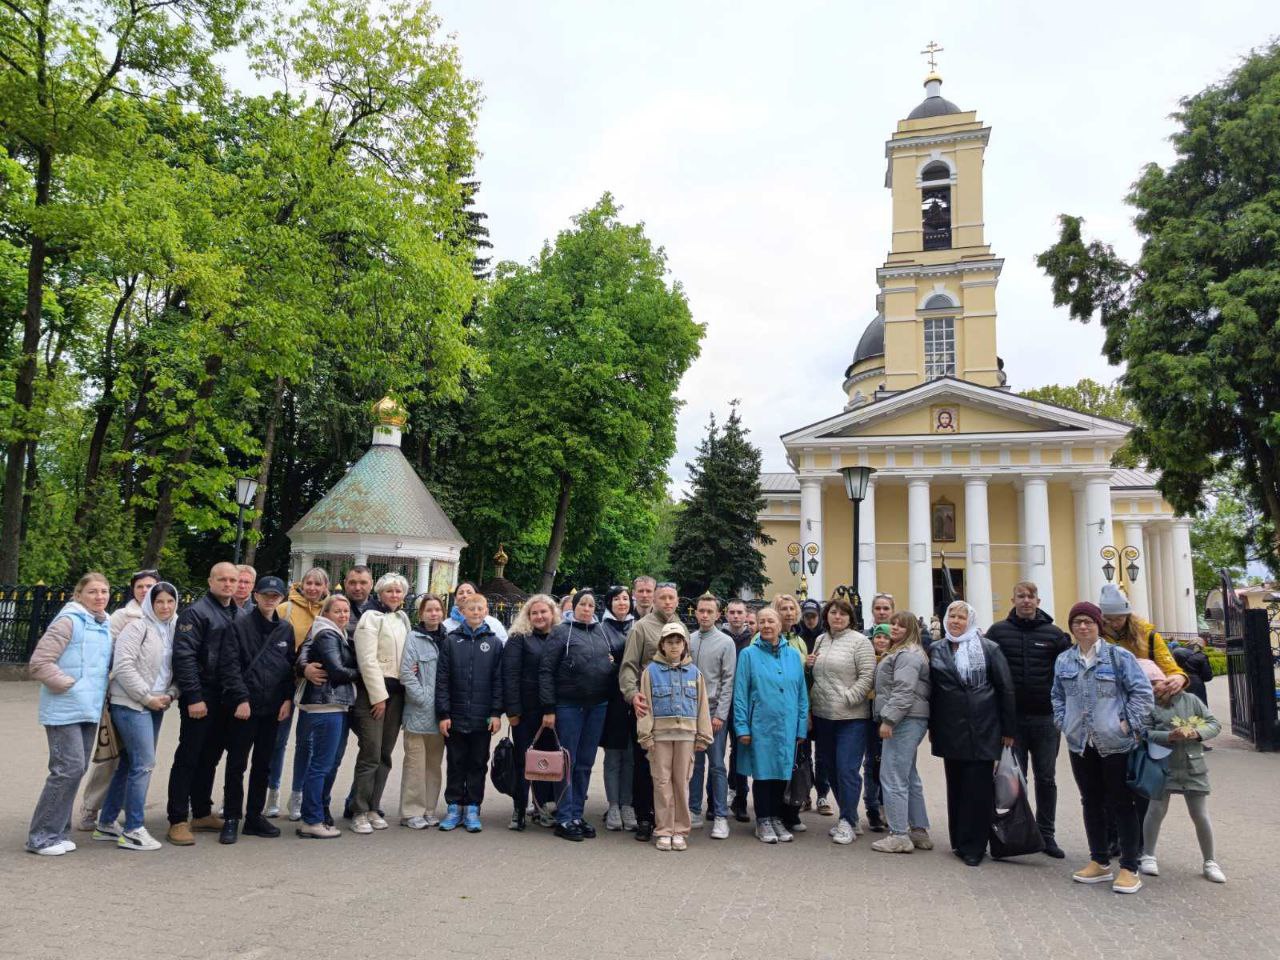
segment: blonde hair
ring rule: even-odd
[[[73,592],[73,597],[77,599],[81,596],[84,589],[91,583],[100,582],[110,590],[110,583],[103,573],[92,571],[83,575],[77,582]]]
[[[551,610],[553,627],[560,617],[559,605],[552,596],[540,593],[530,597],[524,602],[509,629],[510,635],[530,635],[533,630],[529,615],[533,606],[540,603],[545,605]]]
[[[350,611],[351,605],[349,598],[341,593],[336,593],[328,596],[323,603],[321,610],[321,615],[327,617],[331,611],[333,605],[337,602],[346,603]]]
[[[379,595],[385,590],[395,585],[399,585],[402,591],[407,594],[409,590],[408,581],[404,576],[396,572],[388,572],[378,579],[374,589],[375,595]]]
[[[327,588],[330,582],[329,574],[324,568],[318,567],[313,567],[306,571],[299,582],[300,585],[310,578],[318,576]]]

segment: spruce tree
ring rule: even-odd
[[[695,596],[708,590],[723,598],[736,596],[744,587],[761,593],[766,583],[764,557],[757,545],[774,542],[764,532],[757,516],[765,504],[760,488],[761,453],[748,439],[748,431],[743,427],[735,399],[723,429],[718,426],[714,414],[710,417],[707,431],[694,462],[687,464],[691,478],[691,493],[685,501],[670,552],[671,571],[686,595]]]

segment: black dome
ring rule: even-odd
[[[957,105],[940,96],[932,96],[927,98],[909,113],[907,119],[917,119],[955,114],[963,112]]]
[[[865,360],[884,355],[884,318],[882,314],[878,314],[867,327],[861,337],[855,350],[851,365],[855,366]]]

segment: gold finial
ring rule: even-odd
[[[942,79],[937,74],[937,68],[936,53],[943,52],[944,48],[938,45],[935,41],[931,40],[920,53],[928,58],[927,62],[930,69],[930,73],[929,80],[938,79]]]
[[[373,404],[372,411],[378,423],[385,426],[403,427],[407,422],[407,414],[401,406],[388,395]]]
[[[503,544],[500,543],[498,550],[492,559],[495,565],[507,565],[509,558],[504,549]]]

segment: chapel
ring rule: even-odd
[[[922,101],[900,121],[885,146],[893,218],[889,254],[877,273],[876,313],[858,338],[842,384],[846,402],[831,416],[782,435],[790,471],[761,476],[766,505],[759,517],[774,543],[764,548],[771,593],[798,590],[818,599],[854,585],[854,512],[847,467],[873,468],[857,513],[857,589],[869,617],[870,599],[878,592],[893,594],[897,605],[924,616],[939,611],[953,593],[974,605],[982,628],[1008,613],[1013,584],[1026,578],[1039,584],[1043,609],[1060,621],[1078,598],[1097,600],[1104,582],[1119,582],[1136,612],[1170,633],[1193,633],[1197,623],[1188,517],[1178,516],[1156,488],[1157,474],[1110,465],[1131,425],[1020,397],[1012,392],[997,347],[997,289],[1004,264],[987,241],[983,208],[983,166],[992,128],[942,95],[942,79],[932,64]]]

